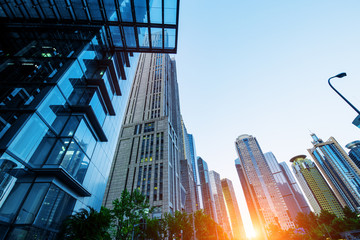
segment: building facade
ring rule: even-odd
[[[209,172],[207,163],[201,157],[197,157],[198,169],[200,184],[202,195],[202,203],[205,214],[209,215],[214,221],[218,222],[216,212],[215,206],[215,202],[210,184],[209,176]]]
[[[198,210],[202,207],[201,192],[200,184],[198,176],[198,170],[197,163],[196,159],[197,159],[196,151],[195,142],[194,138],[192,134],[188,134],[188,137],[190,145],[190,150],[191,160],[194,177],[195,190],[196,198],[196,209]]]
[[[360,169],[356,165],[349,157],[336,140],[331,136],[328,141],[324,142],[314,134],[311,133],[313,148],[307,149],[318,167],[327,180],[334,192],[337,198],[343,207],[348,206],[353,211],[360,210]]]
[[[256,239],[268,239],[265,227],[265,221],[260,211],[260,206],[256,197],[255,192],[252,186],[249,182],[249,180],[246,176],[243,165],[242,164],[238,157],[235,161],[235,164],[236,168],[242,188],[245,198],[247,206],[250,216],[254,232],[255,232],[257,237]]]
[[[354,141],[346,145],[346,148],[350,149],[349,153],[348,154],[349,156],[358,168],[360,168],[360,141],[356,140],[358,141]]]
[[[116,2],[92,1],[60,0],[56,1],[21,2],[13,1],[0,3],[0,23],[2,32],[0,38],[0,77],[1,81],[0,112],[0,239],[54,239],[63,219],[74,211],[87,206],[100,208],[120,128],[119,124],[122,119],[139,55],[133,52],[176,52],[177,45],[178,1],[152,2],[137,2],[133,5],[127,0]]]
[[[141,54],[126,112],[117,147],[115,158],[112,166],[103,201],[104,206],[111,208],[113,200],[120,197],[123,190],[133,191],[137,189],[149,199],[151,206],[155,207],[154,216],[159,217],[166,212],[172,213],[177,210],[183,210],[185,206],[185,192],[181,191],[182,187],[180,180],[180,163],[182,140],[181,121],[175,61],[166,54]]]
[[[272,152],[268,152],[263,154],[267,163],[273,175],[278,187],[290,213],[290,216],[293,221],[295,221],[297,214],[302,211],[298,202],[297,201],[288,181],[287,180],[282,170],[281,169],[279,164],[277,160]]]
[[[221,183],[220,174],[212,170],[209,174],[210,185],[214,200],[215,204],[215,207],[218,223],[223,229],[227,234],[230,239],[233,236],[230,225],[227,211],[224,198],[223,191]]]
[[[300,155],[293,157],[290,161],[292,164],[292,168],[295,175],[310,203],[315,213],[315,214],[319,214],[322,210],[326,210],[340,217],[344,216],[341,204],[338,200],[322,175],[316,166],[311,160],[307,159],[305,155]]]
[[[295,227],[294,223],[289,214],[289,210],[281,193],[268,164],[267,163],[260,147],[256,139],[250,135],[245,134],[237,137],[235,144],[236,150],[243,167],[246,178],[251,186],[251,190],[254,191],[254,196],[256,196],[259,207],[265,221],[265,226],[267,227],[271,224],[279,225],[283,229],[287,229]]]
[[[223,191],[224,197],[228,211],[232,229],[233,237],[237,240],[241,240],[246,239],[246,235],[240,212],[237,201],[234,189],[232,183],[229,179],[223,178],[225,179],[221,179],[221,186]]]
[[[279,165],[286,179],[289,184],[296,199],[303,213],[308,214],[312,211],[311,210],[303,194],[290,169],[286,163],[284,162],[280,162]]]

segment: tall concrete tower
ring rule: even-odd
[[[182,140],[181,120],[175,60],[171,59],[169,55],[163,54],[141,54],[130,96],[127,106],[125,118],[123,123],[119,140],[117,144],[117,149],[103,201],[103,205],[111,208],[113,200],[120,197],[122,190],[133,191],[137,189],[147,196],[151,205],[156,207],[153,216],[158,217],[167,212],[185,209],[185,192],[180,182],[180,163]]]
[[[237,137],[235,144],[238,155],[244,169],[244,172],[254,196],[256,197],[257,203],[262,211],[261,211],[266,227],[271,224],[280,225],[282,229],[288,229],[296,226],[295,225],[289,214],[288,208],[271,171],[269,166],[266,161],[263,153],[255,137],[245,134]]]

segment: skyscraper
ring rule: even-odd
[[[312,140],[313,147],[312,149],[308,149],[308,151],[334,191],[335,195],[343,207],[348,206],[352,211],[360,210],[360,169],[356,165],[349,157],[335,139],[332,136],[328,141],[324,142],[314,134],[311,134],[313,141]]]
[[[343,215],[342,206],[325,180],[316,166],[311,160],[307,159],[305,155],[299,155],[294,157],[289,161],[292,163],[292,167],[293,171],[310,203],[316,214],[320,214],[321,210],[326,210],[340,217],[344,216]]]
[[[349,156],[358,168],[360,168],[360,141],[354,141],[346,145],[346,148],[350,149],[348,156],[349,154]]]
[[[196,198],[196,207],[198,211],[201,207],[201,190],[199,186],[200,184],[198,176],[198,170],[196,158],[197,158],[196,153],[195,143],[194,138],[192,134],[188,134],[188,137],[190,145],[190,150],[191,160],[194,177],[195,190]]]
[[[224,230],[227,234],[230,239],[233,234],[232,234],[226,207],[224,198],[223,191],[220,178],[220,174],[214,171],[210,171],[209,174],[210,185],[211,189],[214,199],[215,204],[215,208],[217,216],[218,223]]]
[[[279,163],[281,170],[283,173],[288,182],[297,201],[303,213],[307,214],[311,212],[311,210],[303,194],[302,193],[300,188],[295,179],[288,166],[285,162],[280,162],[282,163]]]
[[[182,140],[180,148],[180,170],[181,176],[180,174],[181,183],[185,190],[186,191],[185,210],[187,213],[191,213],[197,211],[196,200],[196,187],[194,179],[194,175],[192,165],[190,146],[190,143],[186,127],[182,119],[181,118]]]
[[[0,239],[18,237],[44,239],[54,239],[61,222],[65,216],[86,206],[100,208],[120,128],[119,123],[122,121],[126,103],[139,55],[133,52],[176,52],[178,13],[178,1],[153,2],[135,1],[133,5],[129,0],[119,1],[96,1],[59,0],[55,1],[18,2],[14,1],[1,2],[0,21],[1,26],[0,45],[0,77],[1,81],[0,114],[0,164],[1,168],[0,205]]]
[[[250,186],[251,191],[254,191],[253,196],[257,198],[257,202],[260,208],[266,227],[271,224],[280,225],[282,229],[288,229],[294,227],[294,223],[289,215],[288,207],[287,207],[268,164],[267,163],[260,147],[256,139],[250,135],[245,134],[238,137],[235,142],[236,150],[244,170],[243,170]]]
[[[185,194],[181,199],[180,165],[182,132],[181,127],[181,121],[175,60],[171,59],[168,54],[141,54],[126,112],[116,152],[104,198],[103,205],[111,208],[113,200],[120,197],[123,190],[133,191],[138,188],[149,200],[151,205],[155,207],[154,216],[159,218],[163,213],[181,210],[185,204]]]
[[[209,172],[207,163],[200,157],[197,158],[198,166],[198,170],[201,188],[202,195],[203,207],[205,214],[206,214],[212,217],[212,219],[218,222],[215,208],[215,204],[214,199],[210,185],[209,176]]]
[[[255,231],[258,240],[259,239],[267,239],[267,236],[265,226],[265,221],[260,211],[260,207],[256,197],[255,192],[247,177],[242,164],[238,157],[235,161],[235,164],[239,178],[245,198],[247,206],[250,216],[254,231]]]
[[[281,194],[287,206],[290,213],[290,215],[293,221],[295,220],[298,213],[302,212],[300,207],[290,186],[281,169],[279,164],[274,155],[272,152],[268,152],[264,154],[265,159],[273,175]]]
[[[229,179],[223,178],[225,179],[221,179],[221,184],[229,215],[234,239],[240,240],[244,239],[245,240],[246,239],[246,235],[241,217],[240,212],[237,201],[232,183]]]

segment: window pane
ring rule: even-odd
[[[131,9],[131,5],[130,0],[123,0],[120,6],[120,9],[122,21],[127,22],[133,22],[132,14]]]
[[[118,21],[118,19],[115,8],[115,1],[113,0],[103,0],[107,16],[108,20],[111,21]]]
[[[11,192],[3,204],[1,201],[0,216],[0,220],[5,222],[9,222],[12,220],[16,213],[26,193],[30,186],[30,183],[16,183]]]
[[[44,196],[47,191],[49,187],[49,183],[35,183],[31,189],[16,219],[16,223],[19,224],[28,224],[32,223],[37,213],[37,212],[43,201]]]
[[[52,125],[57,116],[56,111],[57,113],[58,109],[57,106],[61,106],[65,104],[65,100],[58,88],[59,87],[54,87],[44,101],[40,106],[38,110],[42,117],[47,121],[49,125]]]
[[[164,30],[165,38],[165,48],[170,49],[174,49],[175,47],[175,41],[176,37],[175,39],[176,30],[175,29],[171,29],[167,28]]]
[[[162,23],[162,0],[150,0],[150,19],[151,23]]]
[[[37,216],[35,220],[35,225],[42,227],[49,228],[58,229],[61,223],[66,216],[70,215],[75,202],[75,199],[70,196],[56,186],[52,184],[49,189]]]
[[[144,0],[134,0],[135,10],[136,18],[136,22],[147,23],[147,14],[146,1]]]
[[[44,123],[35,113],[24,127],[17,136],[10,146],[9,149],[19,157],[24,160],[28,159],[33,153],[44,137],[48,130],[47,126]]]
[[[148,28],[146,27],[139,27],[137,28],[138,30],[139,46],[142,47],[149,47],[149,42],[148,35],[149,37]]]
[[[121,38],[121,35],[120,30],[118,26],[110,26],[110,31],[111,33],[114,46],[118,47],[122,47],[123,45]]]
[[[136,47],[135,35],[134,28],[132,27],[123,27],[125,36],[126,44],[129,47]]]
[[[177,5],[177,0],[164,0],[164,23],[167,24],[176,24]]]
[[[162,48],[162,29],[160,28],[151,28],[151,35],[152,47],[155,48]]]

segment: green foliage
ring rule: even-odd
[[[274,240],[279,239],[302,240],[320,240],[329,238],[330,239],[339,239],[341,232],[353,230],[360,229],[360,219],[357,212],[352,212],[347,206],[343,209],[345,217],[339,218],[335,215],[329,212],[324,210],[317,216],[312,212],[308,214],[299,213],[296,218],[295,222],[298,228],[294,229],[291,229],[287,231],[282,230],[279,226],[274,226],[276,225],[269,226],[268,231],[270,239]]]
[[[199,240],[208,239],[206,240],[214,239],[218,239],[225,240],[229,239],[227,235],[219,225],[209,216],[205,214],[203,210],[199,210],[194,213],[195,219],[196,238]]]
[[[61,231],[59,235],[59,239],[85,240],[111,240],[109,233],[107,232],[110,226],[111,222],[111,215],[109,209],[102,207],[99,213],[93,208],[89,207],[89,210],[85,209],[80,209],[80,211],[68,217],[63,223]]]
[[[133,233],[136,236],[143,234],[144,225],[146,224],[145,221],[141,222],[141,220],[148,219],[148,213],[151,212],[150,205],[146,197],[137,190],[131,193],[126,190],[124,190],[121,195],[120,199],[113,200],[113,208],[111,211],[113,222],[113,235],[116,240],[120,240],[131,239]]]

